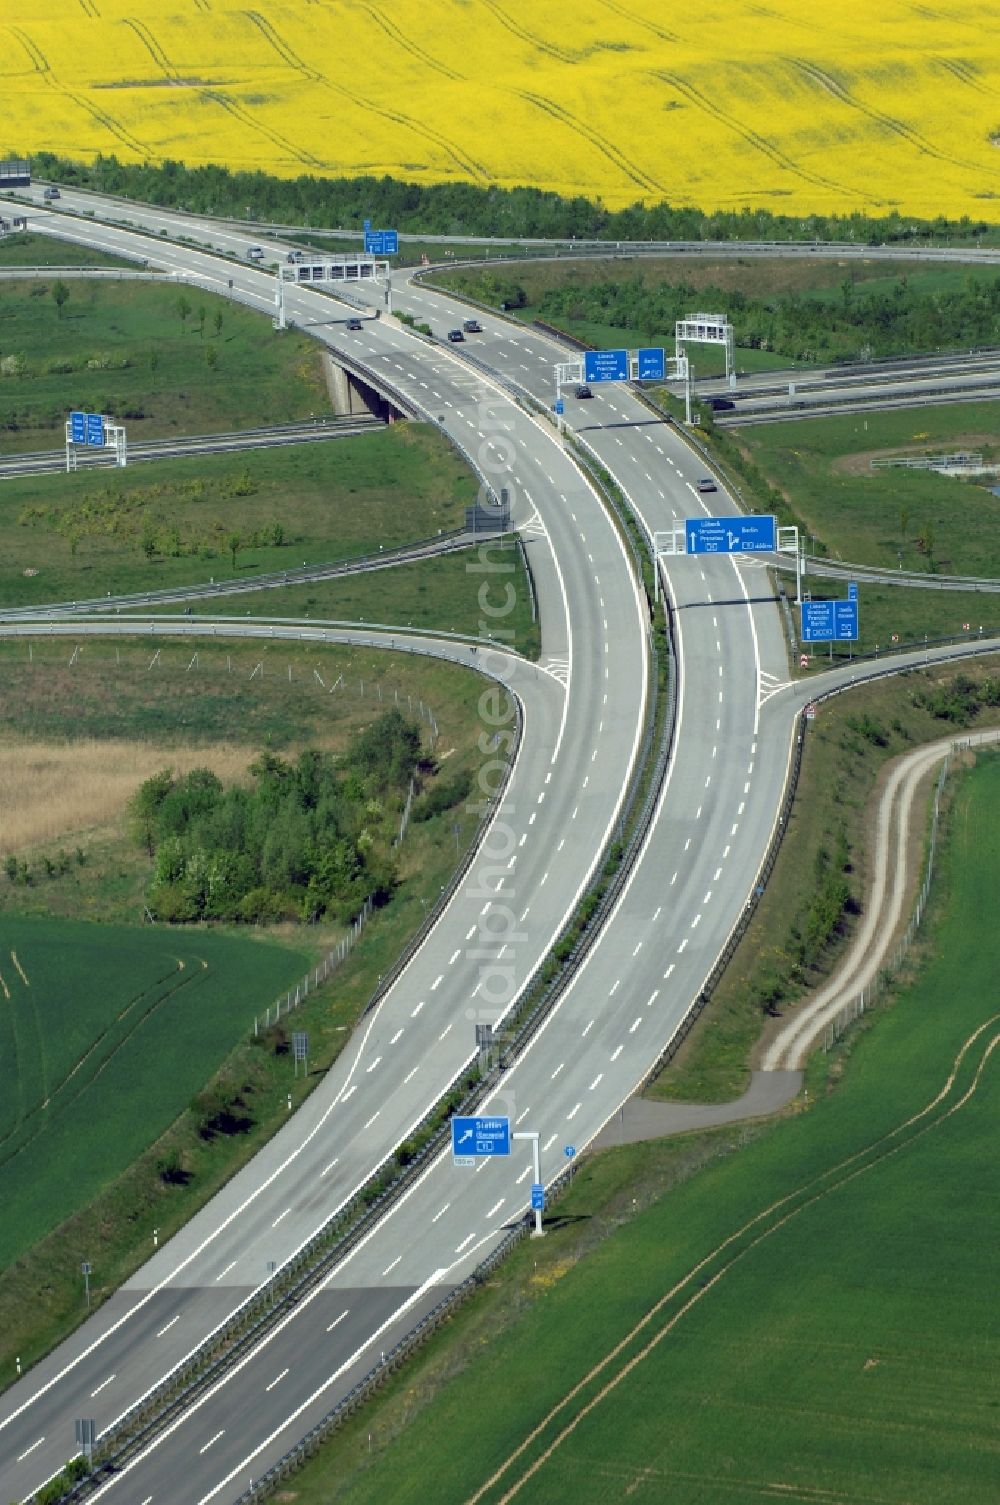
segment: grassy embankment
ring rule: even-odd
[[[22,266],[40,267],[109,267],[137,269],[137,263],[80,245],[29,230],[10,234],[0,240],[0,269]]]
[[[276,337],[267,318],[209,293],[150,281],[67,280],[68,299],[60,311],[52,299],[53,278],[0,283],[0,326],[4,357],[20,357],[19,374],[4,376],[0,418],[0,444],[6,453],[56,448],[63,443],[63,424],[71,408],[103,412],[125,421],[130,442],[304,419],[330,412],[318,344],[295,331]],[[62,243],[56,242],[55,256],[63,255]]]
[[[998,1353],[991,1278],[1000,1207],[982,1191],[1000,1088],[991,1049],[999,1033],[993,979],[1000,961],[996,934],[981,924],[980,896],[1000,883],[1000,762],[989,756],[959,790],[938,888],[939,941],[916,983],[810,1073],[810,1110],[769,1126],[625,1148],[587,1159],[552,1215],[544,1244],[525,1243],[490,1281],[482,1298],[462,1311],[291,1484],[300,1505],[336,1497],[346,1502],[437,1500],[605,1500],[634,1493],[683,1505],[711,1498],[747,1505],[773,1493],[841,1499],[876,1496],[887,1505],[940,1505],[957,1497],[986,1505],[1000,1489],[994,1437]],[[525,1472],[552,1443],[552,1457],[530,1478]],[[499,1482],[479,1493],[493,1471],[509,1464]]]
[[[985,485],[921,471],[871,468],[870,459],[891,455],[920,455],[963,450],[981,452],[988,463],[1000,456],[996,438],[1000,404],[975,403],[766,425],[726,432],[707,423],[703,436],[737,481],[745,511],[777,511],[783,521],[798,521],[810,552],[883,569],[1000,578],[1000,500]],[[901,643],[961,634],[968,621],[971,635],[1000,629],[1000,595],[993,593],[860,585],[860,652],[888,649],[895,634]],[[818,577],[805,582],[816,598],[846,594],[845,587]],[[819,647],[814,662],[821,669],[828,661],[827,648]],[[847,645],[834,645],[833,657],[847,657]]]
[[[125,1172],[109,1182],[105,1156],[99,1159],[101,1187],[95,1200],[61,1223],[7,1270],[0,1292],[0,1372],[11,1373],[15,1353],[31,1362],[80,1319],[79,1260],[83,1243],[93,1265],[96,1300],[120,1283],[149,1251],[154,1226],[164,1239],[187,1219],[287,1118],[286,1093],[298,1102],[335,1059],[379,975],[386,972],[434,902],[476,829],[474,817],[462,805],[430,819],[413,821],[400,853],[400,883],[391,905],[373,919],[347,963],[296,1015],[296,1025],[310,1031],[310,1080],[294,1079],[281,1030],[247,1039],[254,1012],[274,1000],[281,982],[258,1000],[247,1000],[211,1025],[215,1033],[193,1060],[194,1082],[171,1073],[169,1126],[150,1122],[146,1149]],[[186,758],[236,736],[235,749],[291,751],[307,742],[336,747],[399,697],[401,708],[431,706],[440,731],[435,750],[448,780],[475,769],[478,678],[446,664],[369,651],[260,645],[236,646],[163,640],[156,667],[146,646],[88,644],[72,668],[65,643],[35,643],[29,661],[26,643],[0,645],[5,685],[2,729],[47,745],[71,735],[111,740],[111,762],[136,738],[148,758],[150,739],[160,738],[161,766],[171,764],[172,747],[180,746]],[[75,855],[63,871],[54,839],[22,851],[32,876],[29,885],[0,880],[5,930],[26,924],[25,909],[46,916],[54,950],[65,948],[66,917],[114,919],[138,914],[150,862],[128,842],[120,807],[116,819],[75,833],[65,843]],[[336,930],[324,925],[306,933],[282,927],[276,937],[294,952],[276,948],[288,974],[302,971],[301,950],[317,955],[334,941]],[[236,1097],[244,1103],[235,1132],[201,1135],[206,1107]],[[181,929],[170,943],[180,956],[216,933]],[[238,948],[244,968],[254,966],[258,942],[217,935],[218,944]],[[39,1184],[38,1208],[65,1207],[62,1190]],[[103,1094],[92,1108],[96,1133],[100,1110],[117,1113],[113,1094]],[[62,1177],[62,1157],[50,1156],[53,1177]],[[103,928],[89,932],[104,944]],[[155,931],[161,948],[168,932]],[[187,669],[196,648],[199,663]]]

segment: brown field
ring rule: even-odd
[[[122,821],[128,801],[143,781],[168,765],[180,774],[200,765],[210,767],[226,784],[242,777],[256,753],[252,748],[220,743],[168,748],[141,741],[84,739],[71,743],[8,739],[0,740],[0,858],[47,843],[102,831]]]

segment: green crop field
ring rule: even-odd
[[[984,920],[983,899],[1000,885],[1000,758],[986,756],[958,789],[941,864],[935,945],[918,981],[870,1020],[865,1031],[810,1073],[810,1109],[768,1129],[738,1154],[725,1156],[628,1222],[575,1267],[557,1260],[561,1218],[569,1230],[590,1215],[586,1164],[573,1192],[553,1209],[545,1295],[534,1294],[525,1319],[507,1321],[480,1358],[415,1415],[403,1401],[406,1437],[370,1456],[357,1429],[295,1479],[300,1505],[317,1505],[336,1488],[338,1502],[454,1502],[660,1500],[676,1505],[752,1505],[764,1499],[918,1505],[991,1505],[1000,1495],[1000,1456],[996,1447],[1000,1340],[994,1301],[1000,1208],[993,1186],[1000,1024],[995,986],[1000,938]],[[532,1284],[532,1247],[525,1244],[515,1257],[515,1289]],[[396,1388],[415,1394],[404,1372]]]
[[[165,1130],[252,1022],[256,1010],[266,1007],[310,965],[307,953],[274,944],[215,933],[194,933],[5,916],[0,924],[0,1135],[0,1267],[6,1267],[48,1231],[105,1187]]]

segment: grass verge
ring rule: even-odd
[[[137,469],[6,480],[0,487],[0,586],[5,606],[23,606],[180,586],[236,575],[353,558],[411,542],[462,524],[465,506],[474,501],[475,481],[460,457],[428,426],[402,424],[354,438],[243,454],[220,454],[150,462]]]

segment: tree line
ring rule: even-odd
[[[147,900],[151,913],[164,921],[185,922],[207,919],[248,922],[331,917],[347,922],[370,894],[378,904],[388,901],[397,882],[397,865],[392,843],[411,778],[430,767],[422,756],[419,729],[393,708],[357,735],[342,756],[307,747],[292,762],[265,752],[250,766],[251,785],[225,787],[211,769],[197,768],[179,777],[166,768],[145,781],[131,801],[129,812],[132,837],[147,850],[154,864]]]
[[[365,218],[412,233],[619,240],[853,240],[858,243],[971,241],[991,231],[991,222],[969,218],[921,220],[894,211],[882,217],[863,214],[792,216],[749,207],[734,211],[704,212],[692,206],[638,203],[613,211],[600,201],[529,187],[482,186],[470,183],[417,184],[389,176],[279,178],[260,171],[234,171],[212,163],[191,168],[177,160],[140,164],[122,163],[114,154],[99,155],[92,164],[83,164],[43,151],[34,155],[33,170],[38,177],[191,212],[326,228],[361,228]]]
[[[581,286],[572,284],[546,289],[535,299],[531,289],[508,274],[464,270],[443,274],[443,279],[498,307],[531,307],[541,319],[553,323],[589,322],[631,330],[651,341],[673,340],[675,320],[689,316],[694,306],[724,308],[735,326],[736,345],[773,351],[790,359],[831,361],[884,357],[940,348],[996,344],[1000,339],[1000,277],[984,272],[969,272],[960,287],[938,291],[904,277],[869,289],[847,275],[838,288],[809,294],[792,292],[763,297],[712,287],[695,288],[682,281],[651,284],[638,275]]]

